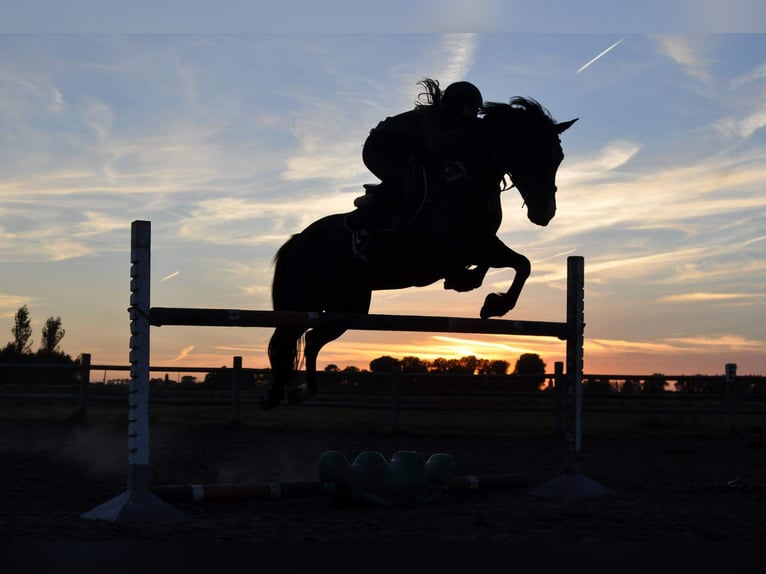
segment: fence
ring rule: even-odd
[[[319,372],[321,394],[305,406],[368,409],[391,409],[391,430],[396,430],[400,410],[449,410],[467,400],[496,399],[491,406],[475,407],[480,410],[544,412],[551,414],[554,433],[563,433],[563,403],[554,391],[564,365],[557,362],[555,372],[529,376],[544,380],[544,390],[528,392],[514,391],[512,387],[524,375],[455,375],[436,373],[417,373]],[[584,411],[594,413],[693,414],[720,414],[726,416],[731,430],[739,428],[738,419],[743,415],[766,415],[766,377],[738,377],[732,372],[729,376],[583,374]],[[124,402],[127,385],[106,385],[90,382],[96,372],[120,372],[130,372],[130,365],[92,364],[91,354],[85,353],[78,364],[0,363],[0,371],[30,371],[53,370],[72,371],[80,377],[78,385],[0,384],[0,399],[49,400],[69,400],[76,404],[72,418],[83,420],[87,418],[89,404],[100,402]],[[270,378],[269,370],[243,368],[241,357],[232,357],[231,368],[207,367],[154,366],[149,371],[161,373],[225,373],[230,376],[228,387],[212,389],[204,384],[182,385],[171,382],[154,391],[149,402],[157,404],[214,405],[231,406],[231,421],[240,422],[242,405],[257,405],[260,392]],[[697,385],[686,392],[617,392],[626,381],[641,384],[650,381],[652,385],[663,389],[668,383]],[[255,386],[245,386],[243,381],[249,374],[260,380]],[[607,382],[612,392],[601,392]]]

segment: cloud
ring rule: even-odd
[[[175,271],[163,277],[159,280],[160,283],[168,281],[177,277],[180,275],[180,271]]]
[[[734,137],[747,138],[766,125],[766,105],[759,101],[759,107],[747,115],[741,118],[731,117],[723,118],[715,122],[714,126],[720,133],[726,137]]]
[[[713,78],[709,70],[710,61],[707,57],[708,48],[704,45],[704,38],[696,37],[668,35],[655,36],[658,45],[664,54],[685,69],[687,74],[696,79],[706,83],[711,82]]]
[[[439,78],[444,88],[450,83],[456,81],[464,80],[468,74],[473,64],[477,50],[479,37],[474,34],[461,34],[448,34],[443,37],[438,49],[443,55],[444,67],[440,72]],[[472,11],[477,6],[471,6]]]
[[[192,208],[189,214],[178,221],[178,235],[185,239],[190,239],[196,242],[203,238],[206,242],[233,245],[274,245],[282,243],[292,234],[297,232],[314,221],[333,212],[342,213],[351,210],[354,197],[363,191],[361,185],[357,193],[340,193],[333,189],[328,189],[326,195],[314,195],[300,199],[292,195],[281,198],[249,199],[234,197],[226,197],[198,201]]]
[[[0,318],[14,317],[19,308],[31,302],[29,297],[25,297],[5,294],[0,291]]]
[[[193,351],[196,345],[190,345],[183,348],[174,358],[169,361],[171,363],[175,363],[180,362],[187,358]]]
[[[758,298],[757,295],[742,293],[714,293],[697,292],[693,293],[687,293],[670,295],[659,298],[659,302],[668,303],[684,303],[729,301]]]
[[[722,334],[720,335],[699,336],[691,337],[676,337],[663,339],[670,343],[676,345],[685,352],[703,353],[707,353],[711,351],[731,350],[736,351],[766,351],[766,341],[750,339],[737,334]]]
[[[578,159],[574,165],[570,165],[571,161],[568,161],[565,167],[561,169],[559,180],[569,185],[575,181],[581,181],[585,180],[592,181],[594,177],[601,178],[608,177],[611,172],[625,165],[642,149],[639,143],[626,140],[615,140],[606,144],[593,157]]]
[[[758,67],[751,71],[735,78],[731,80],[730,85],[731,89],[738,89],[748,84],[756,82],[759,80],[766,79],[766,63],[761,63]]]

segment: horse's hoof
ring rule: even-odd
[[[297,388],[289,391],[288,396],[288,404],[294,405],[302,403],[314,397],[316,393],[312,391],[305,385],[302,385]]]
[[[262,410],[268,410],[273,408],[280,404],[284,398],[284,391],[282,390],[269,389],[261,398],[261,406]]]
[[[512,307],[507,304],[506,299],[503,295],[495,293],[490,293],[486,298],[483,306],[480,312],[480,318],[485,319],[492,317],[501,317],[507,313]]]

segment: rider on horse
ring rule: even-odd
[[[415,194],[414,187],[426,185],[420,173],[434,160],[440,160],[439,168],[443,171],[445,162],[457,160],[455,149],[478,127],[478,113],[483,104],[482,94],[476,86],[466,81],[454,82],[442,91],[437,80],[427,78],[419,82],[425,89],[426,103],[418,102],[412,110],[387,118],[372,129],[363,147],[363,161],[370,171],[382,181],[378,186],[368,186],[366,195],[355,199],[357,209],[345,219],[350,230],[372,232],[395,228],[414,215],[415,210],[407,204]]]

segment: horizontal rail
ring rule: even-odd
[[[555,337],[564,340],[569,337],[568,323],[516,320],[463,318],[429,316],[338,313],[318,313],[295,311],[275,311],[153,307],[150,311],[150,321],[153,326],[170,326],[265,327],[285,326],[311,328],[322,326],[341,327],[352,330],[431,332],[520,335]]]
[[[152,492],[169,502],[201,502],[205,500],[235,500],[289,498],[325,496],[334,492],[334,484],[318,482],[266,482],[258,483],[191,485],[164,485],[152,487]],[[528,478],[515,474],[511,475],[459,476],[451,479],[446,488],[447,491],[459,492],[486,491],[505,489],[528,489],[532,484]]]

